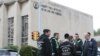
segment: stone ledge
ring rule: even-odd
[[[3,3],[4,2],[0,0],[0,7]]]
[[[17,1],[21,3],[28,1],[29,0],[0,0],[0,5],[5,4],[5,5],[9,5],[15,3]]]
[[[17,1],[22,3],[27,1],[29,0],[19,0]]]

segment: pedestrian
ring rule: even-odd
[[[69,42],[73,44],[74,46],[75,42],[74,39],[72,35],[70,35],[69,38]]]
[[[63,40],[61,39],[59,39],[59,44],[62,44]]]
[[[88,31],[85,35],[85,42],[83,48],[83,56],[97,56],[97,45],[96,41],[92,38],[91,37],[91,33],[89,32]]]
[[[78,33],[76,33],[75,36],[75,50],[76,56],[81,56],[82,55],[83,43],[82,38],[81,40]]]
[[[50,35],[50,30],[48,29],[44,29],[43,32],[43,34],[39,37],[38,42],[38,47],[39,51],[38,52],[38,56],[52,56],[52,49],[51,44],[49,39]]]
[[[75,51],[74,45],[69,42],[69,34],[67,32],[64,36],[65,39],[64,40],[62,44],[60,44],[59,51],[59,56],[74,56],[75,54],[74,55]]]
[[[58,41],[59,37],[59,33],[54,33],[53,37],[49,40],[51,40],[52,48],[52,56],[58,56],[59,43]]]

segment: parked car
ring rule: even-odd
[[[98,47],[98,49],[97,56],[100,56],[100,47]]]
[[[0,56],[20,56],[16,51],[7,49],[0,49]]]

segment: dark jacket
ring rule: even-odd
[[[54,37],[53,37],[49,40],[51,40],[52,47],[53,51],[52,49],[53,53],[57,52],[58,48],[59,48],[59,44],[57,39]]]
[[[58,40],[54,37],[53,36],[50,40],[52,45],[52,53],[54,53],[54,56],[58,56],[58,54],[59,44]]]
[[[52,56],[52,49],[51,44],[49,38],[49,37],[44,34],[42,35],[41,35],[38,41],[38,47],[39,51],[38,52],[38,56]]]
[[[82,55],[83,43],[81,39],[77,39],[75,42],[75,48],[76,56],[81,56]]]
[[[67,41],[65,42],[64,42],[60,45],[59,50],[59,56],[74,56],[75,54],[74,55],[75,52],[74,45]]]
[[[95,40],[93,39],[90,40],[92,41],[85,41],[83,48],[83,56],[97,56],[97,44]]]

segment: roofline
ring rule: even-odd
[[[58,8],[58,6],[62,8],[66,8],[65,9],[67,8],[75,11],[81,13],[89,16],[93,18],[94,17],[90,14],[80,11],[76,9],[71,8],[67,6],[63,5],[60,4],[52,1],[49,1],[49,3],[51,3],[53,5],[57,6]]]

